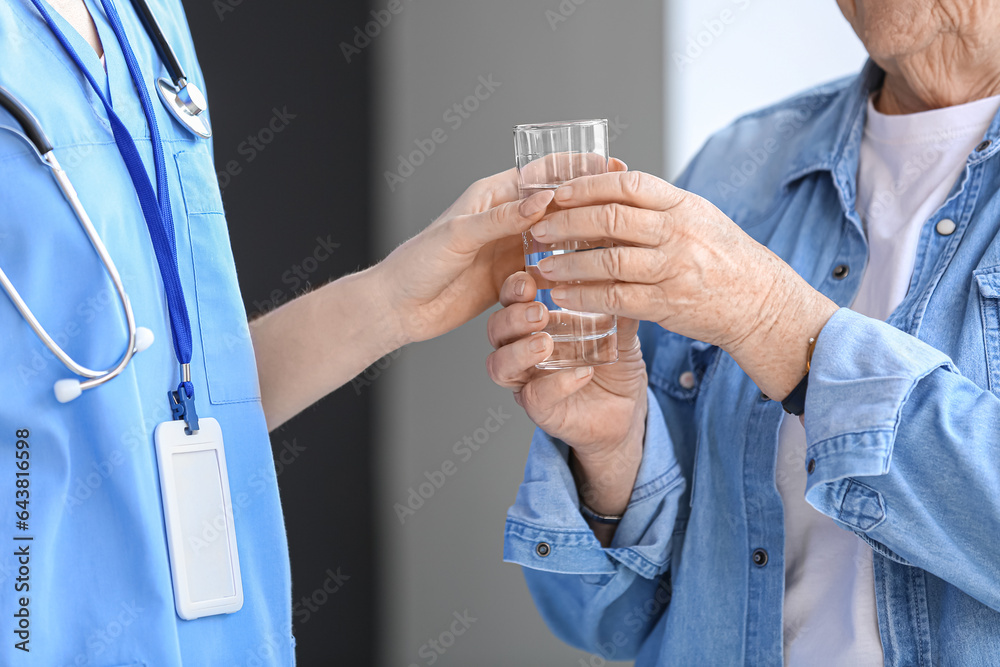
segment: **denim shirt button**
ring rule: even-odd
[[[842,264],[835,267],[832,273],[833,277],[838,280],[841,280],[847,277],[849,273],[849,266],[845,264]]]
[[[982,152],[988,148],[992,144],[992,140],[984,140],[975,148],[976,152]]]
[[[950,236],[956,229],[956,224],[952,219],[944,218],[937,223],[935,228],[938,234],[942,236]]]
[[[549,544],[544,542],[539,542],[536,546],[535,550],[537,555],[540,557],[547,557],[551,552],[551,548]]]
[[[678,382],[681,387],[689,390],[695,387],[696,379],[693,372],[689,371],[684,371],[686,372],[681,373],[678,379]]]
[[[815,459],[810,459],[807,466],[807,472],[808,474],[812,474],[815,470],[816,466],[816,463]]]
[[[755,565],[759,567],[763,567],[767,564],[768,560],[768,555],[766,550],[758,548],[752,552],[752,561]]]

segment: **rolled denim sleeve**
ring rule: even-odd
[[[647,428],[642,459],[631,498],[610,547],[603,548],[581,514],[577,487],[568,464],[568,446],[537,429],[532,442],[524,479],[520,487],[515,505],[508,511],[505,534],[504,560],[534,569],[567,574],[613,574],[621,565],[647,579],[653,579],[667,570],[670,541],[676,516],[677,500],[684,488],[684,481],[658,404],[652,392],[648,390]]]
[[[842,526],[859,534],[878,552],[897,561],[917,566],[955,585],[993,609],[1000,610],[1000,553],[995,546],[1000,524],[1000,400],[959,373],[948,356],[920,340],[885,323],[842,309],[831,318],[816,343],[804,415],[807,439],[807,501]]]
[[[660,615],[665,611],[670,598],[669,585],[662,576],[667,570],[679,498],[686,486],[661,409],[652,391],[648,391],[648,413],[643,455],[632,496],[609,548],[603,548],[580,513],[577,488],[568,464],[568,447],[537,429],[533,439],[524,478],[514,506],[509,509],[505,531],[504,560],[522,565],[527,584],[539,611],[556,636],[575,647],[604,655],[613,644],[615,659],[634,659]]]

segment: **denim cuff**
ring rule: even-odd
[[[860,485],[847,478],[888,474],[902,409],[919,381],[937,369],[956,370],[948,356],[924,342],[888,324],[842,308],[830,319],[817,340],[811,367],[805,414],[805,429],[808,443],[806,461],[808,475],[806,497],[817,509],[833,516],[854,505],[859,505],[846,523],[853,528],[869,527],[877,520],[879,509],[874,499],[859,500]]]
[[[667,569],[678,499],[685,485],[660,408],[652,392],[647,390],[648,410],[643,456],[631,498],[609,548],[602,547],[580,512],[578,491],[568,464],[568,446],[537,429],[534,435],[523,482],[519,490],[516,503],[508,512],[505,531],[504,560],[534,569],[567,574],[613,574],[620,563],[648,580],[657,577]]]

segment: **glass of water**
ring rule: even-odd
[[[515,154],[519,178],[520,195],[522,199],[542,190],[557,188],[562,183],[581,176],[606,173],[608,160],[608,132],[606,119],[587,120],[518,125],[514,127]],[[614,315],[575,311],[561,308],[552,301],[549,291],[559,283],[544,280],[537,267],[538,261],[549,256],[608,247],[612,244],[608,240],[570,241],[548,244],[535,241],[529,231],[523,234],[525,268],[538,285],[536,300],[544,304],[550,312],[549,323],[543,331],[553,337],[553,353],[536,367],[546,369],[559,369],[615,363],[618,359],[617,322]]]

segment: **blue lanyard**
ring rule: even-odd
[[[117,146],[134,186],[151,239],[167,298],[175,355],[183,369],[188,369],[192,355],[192,338],[190,321],[183,293],[177,262],[177,254],[167,175],[162,142],[150,96],[144,84],[141,70],[123,27],[119,16],[111,0],[101,0],[109,22],[121,47],[128,68],[139,97],[150,131],[157,186],[154,190],[133,139],[102,90],[40,0],[31,0],[65,50],[86,78],[105,107]],[[194,390],[191,381],[183,377],[176,391],[167,392],[174,418],[186,420],[189,432],[198,430],[198,419],[194,404]]]

